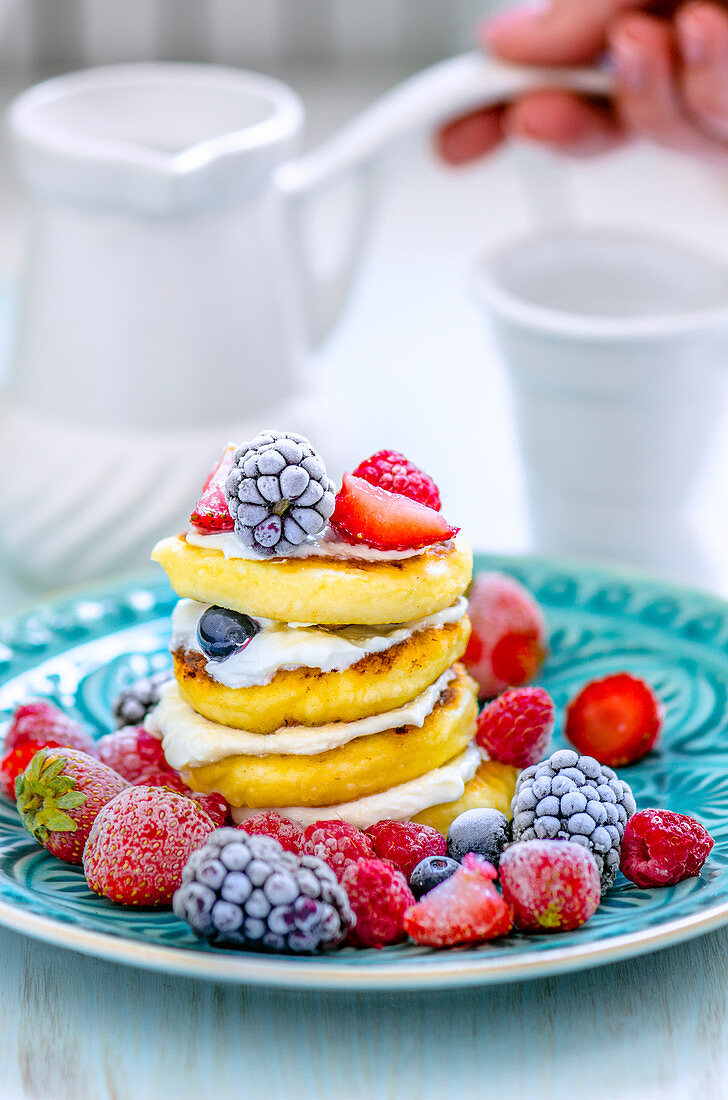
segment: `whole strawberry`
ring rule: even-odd
[[[404,929],[416,943],[429,946],[444,946],[485,941],[508,933],[512,926],[512,910],[495,888],[496,870],[488,861],[473,853],[465,854],[461,867],[404,913]]]
[[[480,747],[485,749],[491,759],[520,768],[525,768],[542,760],[547,754],[555,722],[555,709],[551,696],[542,688],[525,687],[509,690],[499,696],[483,709],[478,720],[475,740]]]
[[[499,873],[503,897],[513,908],[515,926],[521,931],[530,933],[571,931],[586,922],[598,908],[601,897],[600,874],[596,861],[588,849],[568,841],[547,839],[516,843],[507,847],[500,860]]]
[[[546,626],[543,614],[530,593],[519,583],[505,574],[493,572],[477,576],[470,587],[468,613],[473,627],[463,659],[471,675],[478,682],[480,698],[492,698],[509,687],[519,687],[531,680],[539,671],[547,653]]]
[[[5,740],[5,753],[8,753],[19,745],[28,741],[39,741],[47,744],[52,741],[57,745],[70,748],[93,756],[97,755],[94,741],[78,722],[71,718],[54,705],[42,700],[38,700],[20,706],[15,710]]]
[[[113,770],[87,754],[64,748],[49,748],[36,752],[25,770],[16,780],[17,807],[24,825],[34,838],[54,856],[68,863],[81,863],[85,844],[97,816],[108,803],[128,787],[127,782]]]
[[[202,846],[214,827],[213,821],[198,804],[189,798],[164,788],[133,786],[125,790],[103,808],[96,818],[83,854],[83,865],[88,884],[93,891],[121,904],[132,906],[158,906],[171,905],[173,895],[181,882],[182,871],[192,851]]]

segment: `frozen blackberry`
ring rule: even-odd
[[[298,434],[266,430],[238,448],[233,456],[233,464],[225,482],[225,495],[236,533],[243,543],[262,556],[283,556],[292,552],[309,537],[320,535],[335,508],[334,484],[327,475],[324,461],[306,438]]]
[[[514,841],[528,841],[536,839],[562,839],[572,841],[589,849],[595,856],[600,870],[602,889],[606,890],[613,884],[619,864],[621,843],[627,821],[637,808],[629,785],[618,778],[613,770],[592,758],[568,749],[562,749],[552,754],[547,760],[526,769],[519,775],[512,804]]]
[[[356,921],[346,893],[339,884],[333,871],[317,857],[287,853],[275,839],[261,835],[249,836],[241,829],[223,828],[212,832],[205,844],[191,855],[182,873],[182,884],[174,895],[173,906],[175,914],[189,924],[195,934],[216,946],[299,953],[334,947],[341,942]]]
[[[117,727],[134,726],[141,724],[146,716],[159,702],[161,690],[171,677],[171,670],[165,669],[150,676],[136,681],[129,687],[118,694],[112,705],[113,714],[116,721]]]

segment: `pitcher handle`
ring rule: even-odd
[[[459,114],[507,101],[531,89],[555,87],[603,97],[611,92],[609,73],[595,68],[542,68],[511,65],[473,51],[436,64],[409,78],[381,96],[315,149],[280,168],[276,179],[287,201],[293,262],[299,273],[311,340],[314,345],[326,336],[348,294],[366,236],[371,195],[370,176],[375,161],[385,149],[411,130],[434,127]],[[357,185],[357,208],[336,271],[324,273],[317,271],[304,238],[307,200],[326,186],[347,176],[353,177]]]

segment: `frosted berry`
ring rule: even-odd
[[[627,824],[622,844],[621,869],[625,876],[639,886],[646,887],[671,885],[699,873],[713,846],[713,839],[701,824],[689,816],[667,810],[649,809],[635,814]]]
[[[485,749],[490,759],[519,768],[524,768],[541,760],[548,750],[555,722],[555,706],[549,694],[543,688],[525,687],[505,691],[483,709],[478,719],[475,741],[480,747]]]
[[[535,677],[544,662],[547,652],[547,634],[543,613],[532,596],[519,582],[502,573],[493,572],[477,575],[470,587],[468,613],[473,628],[463,659],[471,675],[478,682],[480,698],[492,698],[509,687],[520,687]]]
[[[516,843],[508,847],[501,858],[499,874],[503,898],[512,906],[514,926],[523,932],[561,932],[573,930],[587,921],[598,908],[601,896],[600,873],[596,861],[590,851],[582,846],[561,840],[535,840],[528,843]]]
[[[47,748],[35,753],[25,770],[16,781],[17,808],[24,826],[37,842],[57,858],[69,863],[81,863],[85,844],[98,814],[111,801],[129,787],[126,781],[109,767],[85,753],[65,748]]]
[[[286,818],[274,811],[261,810],[253,813],[238,827],[250,835],[257,835],[268,836],[276,840],[284,850],[296,854],[301,852],[304,839],[304,830],[301,825]]]
[[[112,768],[130,782],[134,783],[148,774],[168,767],[163,751],[161,740],[148,733],[143,726],[125,726],[100,738],[96,745],[99,759],[108,766]]]
[[[50,748],[59,747],[55,741],[34,740],[22,742],[4,756],[0,764],[0,786],[4,794],[10,799],[15,801],[15,786],[18,776],[22,774],[36,753],[43,748]]]
[[[191,523],[206,534],[210,534],[233,530],[234,524],[225,496],[225,482],[233,461],[233,455],[236,449],[236,444],[229,444],[221,457],[214,465],[204,484],[201,496],[190,517]]]
[[[210,660],[221,661],[246,648],[260,631],[260,623],[249,615],[217,606],[211,606],[204,611],[199,620],[197,628],[197,637],[201,650]]]
[[[52,741],[57,745],[69,748],[96,756],[96,747],[93,739],[80,724],[51,703],[41,700],[20,705],[14,712],[5,739],[4,749],[6,754],[21,744],[28,741],[42,742],[46,744]]]
[[[349,941],[358,947],[381,947],[406,939],[403,920],[405,912],[414,902],[414,897],[404,875],[384,860],[373,858],[362,858],[348,865],[341,876],[341,885],[345,888],[356,919],[355,926],[349,935]]]
[[[140,725],[151,710],[156,706],[160,699],[161,691],[171,678],[171,671],[166,669],[139,679],[118,694],[113,703],[112,709],[118,727]]]
[[[512,925],[510,908],[495,888],[496,871],[490,863],[475,854],[467,854],[457,871],[429,892],[404,914],[404,929],[416,943],[433,947],[482,942],[508,933]]]
[[[528,841],[550,839],[569,840],[591,850],[600,869],[603,892],[613,884],[619,864],[620,849],[627,821],[637,808],[629,785],[617,777],[612,769],[589,756],[582,756],[570,749],[562,749],[553,753],[547,760],[527,768],[519,776],[511,806],[513,817],[513,840]]]
[[[371,837],[354,826],[341,820],[322,820],[308,826],[305,830],[301,851],[324,861],[332,868],[339,880],[348,865],[361,858],[374,857],[375,851]]]
[[[345,891],[338,883],[332,870],[320,860],[309,855],[300,856],[284,851],[276,840],[262,835],[250,836],[240,829],[221,829],[213,832],[202,846],[191,854],[182,872],[182,882],[174,897],[173,907],[176,915],[188,923],[197,936],[216,946],[299,953],[331,948],[340,943],[354,923],[354,916]]]
[[[662,725],[664,708],[652,689],[641,679],[626,673],[618,673],[587,684],[568,705],[566,712],[565,733],[570,742],[581,752],[590,754],[603,763],[614,767],[628,764],[642,758],[657,742]]]
[[[243,543],[262,556],[283,556],[295,551],[307,538],[321,534],[334,509],[334,486],[327,474],[323,459],[306,438],[301,435],[268,430],[260,433],[236,450],[225,484],[225,493],[230,513],[234,517],[236,533]]]
[[[412,463],[402,453],[391,450],[381,450],[362,462],[352,471],[353,475],[390,492],[406,496],[437,511],[442,507],[438,487],[430,476]]]
[[[385,819],[365,830],[372,839],[377,857],[391,861],[408,879],[417,864],[427,856],[441,856],[446,854],[446,841],[439,831],[429,826],[409,821],[397,821]]]
[[[361,544],[383,550],[397,550],[418,549],[454,538],[459,529],[449,525],[439,512],[405,496],[387,491],[347,472],[343,478],[342,487],[336,497],[336,506],[331,519],[331,525],[344,540],[352,544]]]
[[[83,853],[84,872],[89,886],[93,891],[119,904],[143,906],[163,906],[171,904],[172,898],[181,881],[182,871],[191,853],[203,844],[215,826],[206,812],[191,799],[167,789],[147,786],[131,786],[105,805],[96,817]]]
[[[461,865],[455,860],[443,855],[444,856],[428,856],[415,866],[411,874],[409,884],[414,896],[418,899],[451,876]]]
[[[481,856],[497,868],[504,848],[511,838],[510,822],[502,812],[491,808],[475,808],[464,812],[454,819],[449,828],[447,836],[447,853],[453,860],[461,861],[468,852],[473,852]]]

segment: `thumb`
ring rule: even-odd
[[[579,64],[593,60],[605,46],[607,28],[615,16],[626,9],[651,7],[650,0],[550,0],[546,5],[521,7],[507,11],[485,22],[479,29],[479,37],[487,48],[503,59],[524,64],[549,65]]]

